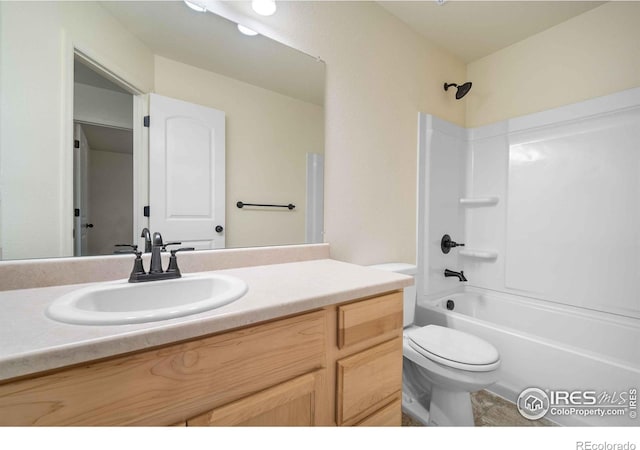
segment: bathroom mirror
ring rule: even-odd
[[[117,244],[142,243],[139,236],[143,227],[154,227],[154,201],[170,202],[167,192],[159,201],[150,180],[149,141],[154,125],[152,95],[221,112],[225,118],[221,130],[225,138],[223,184],[214,189],[224,191],[224,215],[216,220],[215,242],[183,235],[178,238],[198,248],[223,248],[322,242],[322,170],[324,147],[324,62],[261,35],[241,35],[236,24],[212,13],[193,11],[183,2],[0,2],[0,260],[113,254]],[[189,156],[193,167],[184,169],[179,182],[184,196],[199,183],[198,158]],[[237,204],[295,205],[295,209],[261,206],[237,208]],[[144,126],[145,115],[150,115],[150,129]],[[162,170],[174,170],[175,164]]]

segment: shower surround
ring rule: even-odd
[[[418,219],[418,308],[420,320],[465,329],[492,342],[507,359],[500,383],[489,389],[515,402],[521,390],[533,386],[549,390],[566,389],[620,392],[640,387],[640,208],[640,89],[634,89],[469,130],[420,113]],[[472,288],[475,299],[502,299],[500,337],[496,333],[491,313],[478,317],[434,305],[453,294],[462,294]],[[549,418],[562,424],[616,425],[640,425],[626,415],[606,418],[571,416]],[[444,234],[465,245],[444,254],[439,245]],[[464,272],[468,283],[442,276],[445,269]],[[478,320],[491,329],[486,336],[468,322]],[[474,306],[479,311],[491,311],[494,306],[485,303]],[[519,343],[536,341],[545,345],[513,347]],[[582,327],[585,314],[593,319],[591,327]],[[524,306],[536,308],[536,315],[529,314]],[[589,357],[576,364],[576,354]],[[550,327],[563,331],[549,334]],[[468,300],[466,310],[475,310]],[[570,337],[566,341],[552,336]]]

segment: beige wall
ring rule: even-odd
[[[467,97],[466,127],[475,127],[551,108],[640,86],[640,2],[610,2],[468,65],[468,78],[474,82],[473,89]]]
[[[225,111],[226,116],[226,248],[237,247],[305,243],[306,153],[323,153],[324,109],[320,106],[305,102],[224,76],[164,58],[155,56],[155,93]],[[295,210],[264,208],[250,208],[238,209],[235,205],[238,200],[247,203],[296,204]]]
[[[144,90],[150,90],[153,82],[153,60],[150,51],[135,38],[96,3],[88,2],[0,2],[0,182],[2,202],[2,241],[3,255],[6,259],[72,255],[72,194],[71,151],[73,143],[72,105],[65,106],[71,97],[73,88],[73,45],[78,47]]]
[[[464,63],[432,44],[373,2],[281,2],[277,13],[255,24],[244,21],[268,36],[323,59],[327,64],[325,175],[325,242],[331,243],[332,258],[363,264],[391,261],[415,262],[416,253],[416,210],[417,112],[424,111],[462,125],[464,121],[464,106],[442,90],[443,81],[464,80],[466,71]],[[236,19],[245,14],[247,2],[234,3]],[[228,17],[233,19],[234,11],[220,11]]]

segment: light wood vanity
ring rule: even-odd
[[[181,425],[192,426],[215,425],[242,425],[399,426],[401,419],[402,321],[402,291],[394,291],[380,295],[357,299],[255,324],[166,345],[41,373],[0,381],[0,425]]]

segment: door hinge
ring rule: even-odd
[[[74,217],[80,217],[80,209],[76,208],[75,210],[74,208]]]
[[[148,116],[144,116],[143,123],[144,127],[150,127],[150,116],[146,115]]]
[[[74,148],[80,148],[80,141],[78,140],[74,140]]]
[[[150,217],[150,206],[144,206],[143,209],[143,213],[145,217]]]

